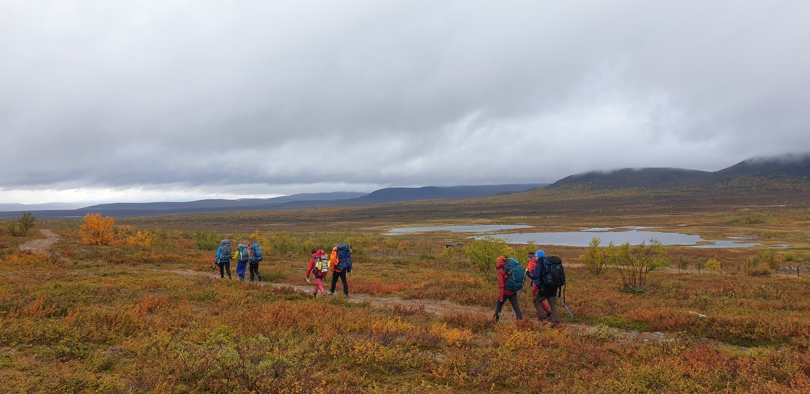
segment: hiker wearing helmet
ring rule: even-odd
[[[306,274],[306,280],[309,282],[310,273],[314,275],[314,286],[313,297],[316,297],[319,291],[320,291],[322,295],[327,295],[326,294],[323,284],[323,278],[325,278],[328,273],[329,267],[329,260],[324,250],[313,248],[311,251],[311,256]]]
[[[537,258],[535,269],[531,272],[527,271],[527,275],[532,279],[533,286],[537,286],[538,290],[532,301],[539,315],[543,309],[541,305],[543,301],[547,301],[550,306],[550,315],[546,318],[539,319],[542,321],[551,320],[553,327],[557,327],[559,323],[558,314],[558,308],[557,295],[558,287],[549,286],[544,284],[543,277],[546,273],[546,268],[548,265],[548,258],[543,250],[538,250],[535,255]]]
[[[528,258],[529,260],[527,264],[526,275],[531,278],[530,274],[534,273],[536,269],[538,260],[541,258],[545,258],[545,254],[543,250],[539,250],[536,252],[528,252]],[[536,305],[537,320],[542,321],[549,317],[551,309],[547,301],[542,301],[540,304],[541,309],[537,309]],[[537,295],[539,288],[535,280],[532,280],[532,295],[534,299]]]
[[[496,266],[498,278],[499,296],[494,316],[496,322],[499,321],[500,313],[506,300],[509,300],[515,312],[517,320],[522,320],[522,314],[518,302],[517,292],[506,289],[505,286],[509,274],[505,268],[506,262],[506,258],[503,256],[498,256]]]

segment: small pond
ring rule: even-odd
[[[422,227],[396,228],[389,230],[388,235],[392,235],[409,233],[420,232],[445,231],[456,232],[483,233],[505,230],[523,229],[532,228],[532,226],[524,225],[469,225],[467,226],[444,226]]]
[[[605,227],[585,228],[579,231],[533,232],[501,233],[492,233],[497,231],[527,229],[533,226],[521,225],[481,225],[477,226],[446,226],[399,228],[390,230],[388,234],[392,235],[419,232],[442,231],[477,233],[484,233],[488,235],[478,235],[471,238],[481,239],[488,236],[505,240],[510,243],[517,244],[526,244],[530,242],[540,245],[552,245],[582,247],[588,246],[594,237],[599,238],[603,247],[612,242],[615,246],[626,243],[633,245],[648,243],[652,239],[656,239],[664,245],[673,246],[687,246],[697,248],[746,248],[760,245],[759,243],[733,239],[721,240],[706,240],[699,236],[674,232],[652,231],[653,227],[635,226],[628,226],[615,228]]]

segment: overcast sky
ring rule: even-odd
[[[716,171],[751,157],[810,151],[810,1],[655,1],[641,0],[587,1],[361,0],[321,1],[1,0],[0,9],[0,202],[32,203],[57,202],[172,201],[211,198],[267,197],[303,192],[368,191],[391,186],[457,185],[552,182],[573,173],[634,167],[672,167]]]

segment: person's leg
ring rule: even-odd
[[[220,261],[219,266],[221,277],[222,278],[224,278],[225,274],[225,263]]]
[[[257,261],[254,265],[255,268],[254,268],[257,278],[258,281],[263,281],[262,277],[258,270],[259,264]]]
[[[232,278],[231,274],[230,265],[230,261],[224,263],[228,278],[230,279]]]
[[[546,313],[542,306],[543,296],[538,295],[538,291],[534,290],[533,293],[533,297],[532,301],[536,311],[536,316],[538,320],[544,320],[546,317]]]
[[[346,271],[342,271],[340,276],[343,287],[344,293],[345,296],[348,297],[349,293],[348,285],[347,280],[347,275]]]
[[[549,296],[548,299],[548,303],[550,304],[551,310],[550,320],[554,323],[559,323],[558,314],[558,312],[559,308],[557,300],[558,301],[556,296]]]
[[[514,295],[508,297],[508,298],[516,314],[516,319],[518,320],[522,320],[522,313],[519,306],[517,293]]]
[[[499,300],[497,301],[496,302],[496,306],[494,316],[494,318],[496,322],[499,321],[499,316],[503,305],[503,301]]]
[[[329,293],[326,295],[330,295],[334,294],[339,274],[334,272],[332,274],[331,281],[331,285]]]
[[[249,263],[249,267],[248,265],[250,276],[250,280],[251,282],[254,281],[254,274],[255,270],[254,267],[254,263]]]
[[[326,292],[323,285],[323,281],[322,278],[315,275],[314,286],[315,286],[314,290],[315,296],[320,291],[322,295],[326,295]]]

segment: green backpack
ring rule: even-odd
[[[250,260],[250,255],[247,246],[243,244],[239,244],[238,247],[238,251],[237,262],[240,263],[248,263]]]
[[[507,277],[504,287],[507,290],[515,292],[522,290],[525,278],[524,270],[519,261],[513,258],[507,258],[504,267],[504,271]]]

